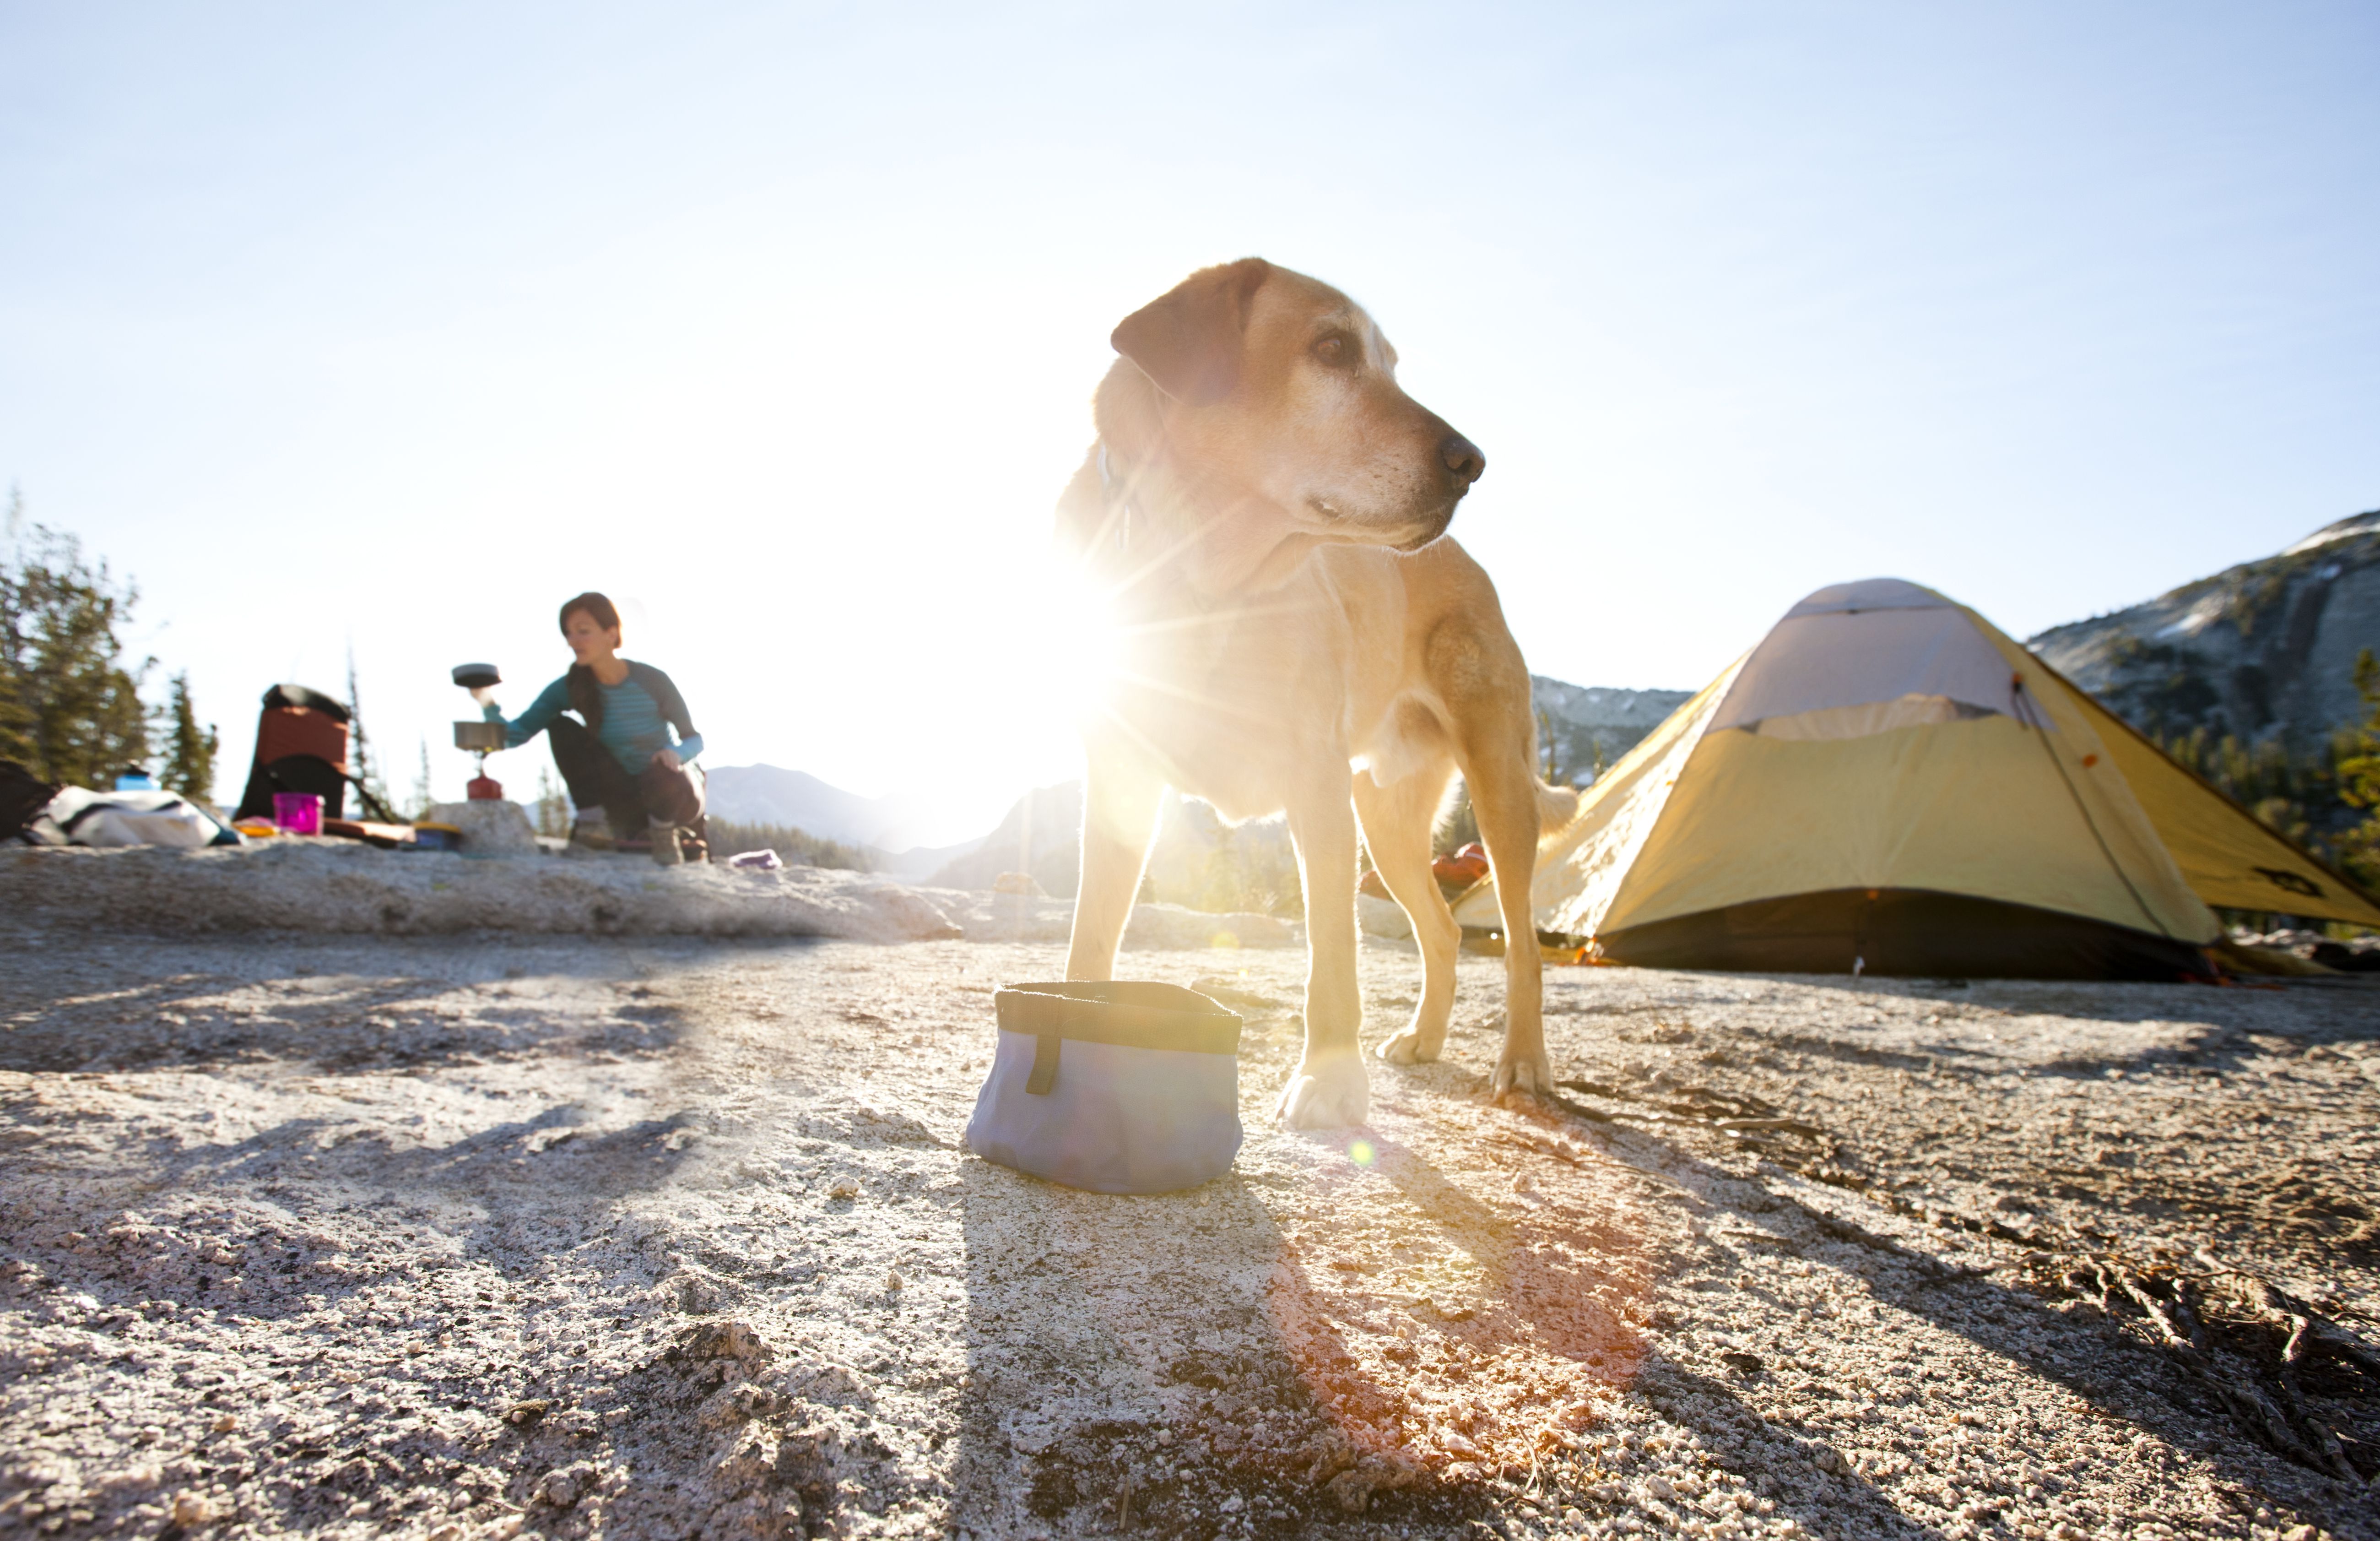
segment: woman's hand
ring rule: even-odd
[[[483,707],[492,703],[493,699],[492,687],[482,687],[472,688],[469,692],[471,699]]]
[[[681,768],[682,762],[674,751],[667,748],[655,752],[652,757],[652,763],[663,770],[674,772]]]

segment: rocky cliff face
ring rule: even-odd
[[[1582,687],[1549,678],[1532,676],[1533,702],[1539,715],[1542,756],[1550,751],[1549,779],[1583,787],[1616,761],[1689,698],[1692,691]]]
[[[2362,714],[2351,674],[2359,650],[2380,647],[2380,509],[2334,522],[2272,557],[2238,566],[2122,611],[2046,630],[2028,641],[2032,651],[2145,732],[2167,736],[2198,728],[2248,740],[2278,737],[2294,752],[2309,751]]]
[[[999,826],[976,848],[953,859],[930,875],[931,886],[962,889],[990,889],[1001,874],[1014,873],[1030,875],[1047,895],[1072,899],[1077,887],[1082,797],[1079,780],[1031,789],[1015,803]]]

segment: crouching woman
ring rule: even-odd
[[[471,691],[488,720],[504,723],[508,747],[520,747],[543,730],[577,813],[571,839],[592,847],[634,849],[649,839],[655,862],[674,865],[688,851],[704,852],[705,785],[695,760],[703,747],[680,692],[662,670],[618,656],[623,633],[617,610],[605,595],[589,591],[565,603],[560,613],[561,630],[577,661],[517,718],[505,719],[486,687]]]

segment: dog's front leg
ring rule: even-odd
[[[1334,786],[1315,787],[1287,810],[1300,866],[1309,945],[1309,972],[1305,994],[1304,1057],[1279,1098],[1278,1115],[1292,1129],[1336,1128],[1363,1122],[1368,1114],[1368,1087],[1360,1047],[1361,1003],[1357,975],[1357,932],[1354,906],[1356,830],[1348,781],[1341,777]]]
[[[1086,776],[1079,881],[1067,969],[1069,981],[1106,981],[1112,978],[1116,953],[1136,897],[1164,788],[1157,777],[1122,757],[1104,757],[1094,752]]]

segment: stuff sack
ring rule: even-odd
[[[60,790],[21,833],[26,843],[51,846],[73,845],[105,848],[152,845],[184,849],[240,844],[240,837],[208,812],[176,793],[165,791],[101,792],[69,786]]]
[[[1240,1145],[1236,1054],[1241,1018],[1204,996],[1164,983],[1021,983],[995,994],[999,1031],[996,1055],[965,1133],[969,1148],[987,1159],[1067,1186],[1101,1192],[1156,1193],[1198,1185],[1229,1169]]]

